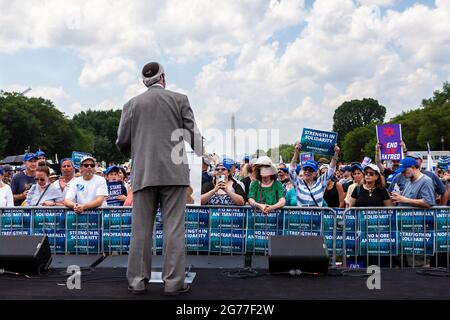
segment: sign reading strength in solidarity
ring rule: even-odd
[[[334,155],[334,147],[336,143],[337,137],[337,133],[304,128],[301,139],[302,151],[311,152],[324,155]]]
[[[381,160],[402,160],[402,151],[401,142],[402,138],[401,131],[401,124],[385,124],[383,125],[377,125],[376,128],[378,142],[380,145],[380,152]]]

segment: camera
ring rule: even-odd
[[[218,178],[218,182],[220,183],[221,182],[225,182],[225,175],[220,175]]]

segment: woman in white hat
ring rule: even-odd
[[[248,197],[249,197],[248,203],[254,208],[261,210],[265,214],[269,213],[274,210],[281,208],[285,205],[285,196],[283,186],[281,182],[277,180],[277,169],[272,165],[264,165],[266,164],[255,167],[255,180],[251,183]]]

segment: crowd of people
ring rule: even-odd
[[[221,158],[211,154],[205,154],[202,159],[201,205],[240,206],[248,205],[259,211],[267,213],[285,206],[346,208],[358,207],[407,206],[422,208],[429,208],[437,205],[446,206],[450,205],[449,197],[450,183],[450,166],[431,172],[423,168],[423,158],[420,154],[405,152],[403,160],[389,163],[380,161],[378,146],[375,162],[366,164],[355,162],[344,164],[338,158],[340,150],[336,144],[334,156],[330,159],[322,158],[318,161],[308,160],[300,166],[299,159],[301,145],[297,142],[292,163],[274,163],[267,155],[256,158],[245,156],[239,163],[226,156]],[[43,151],[25,154],[22,170],[16,172],[11,165],[0,166],[0,207],[27,206],[67,206],[78,213],[103,206],[130,206],[134,203],[129,178],[130,172],[129,168],[120,166],[111,166],[106,169],[101,168],[94,158],[89,156],[82,159],[78,170],[70,157],[59,161],[60,175],[56,175],[54,170],[47,165],[47,156]],[[187,203],[193,203],[191,188],[187,198]]]
[[[13,168],[9,165],[0,168],[0,207],[29,206],[65,206],[79,213],[102,206],[123,206],[132,204],[132,193],[128,178],[129,173],[124,167],[112,166],[105,170],[100,168],[93,157],[87,156],[82,159],[77,169],[72,158],[62,159],[59,163],[60,175],[56,175],[54,170],[48,164],[45,152],[25,153],[22,169],[15,173]]]
[[[257,158],[245,157],[239,164],[226,156],[221,160],[214,163],[215,157],[207,154],[203,156],[202,193],[202,205],[234,205],[239,206],[244,203],[262,212],[267,213],[284,206],[349,208],[350,207],[380,207],[403,206],[422,208],[429,208],[433,206],[450,206],[449,198],[450,182],[450,166],[431,172],[423,168],[423,158],[421,154],[405,152],[403,160],[390,163],[380,161],[380,149],[377,145],[375,163],[353,162],[347,165],[338,160],[340,149],[336,144],[332,159],[322,158],[318,161],[308,160],[300,166],[299,161],[301,145],[296,142],[294,156],[290,164],[280,163],[274,164],[270,158],[265,156]]]

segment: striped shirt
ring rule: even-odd
[[[294,169],[290,164],[289,169],[289,175],[292,183],[295,189],[297,202],[297,206],[316,206],[316,204],[310,194],[312,194],[317,203],[319,207],[323,207],[323,200],[324,192],[326,188],[328,181],[333,177],[335,172],[335,168],[329,167],[326,173],[321,176],[313,182],[312,186],[308,188],[303,179],[302,179],[297,176],[295,168]]]

